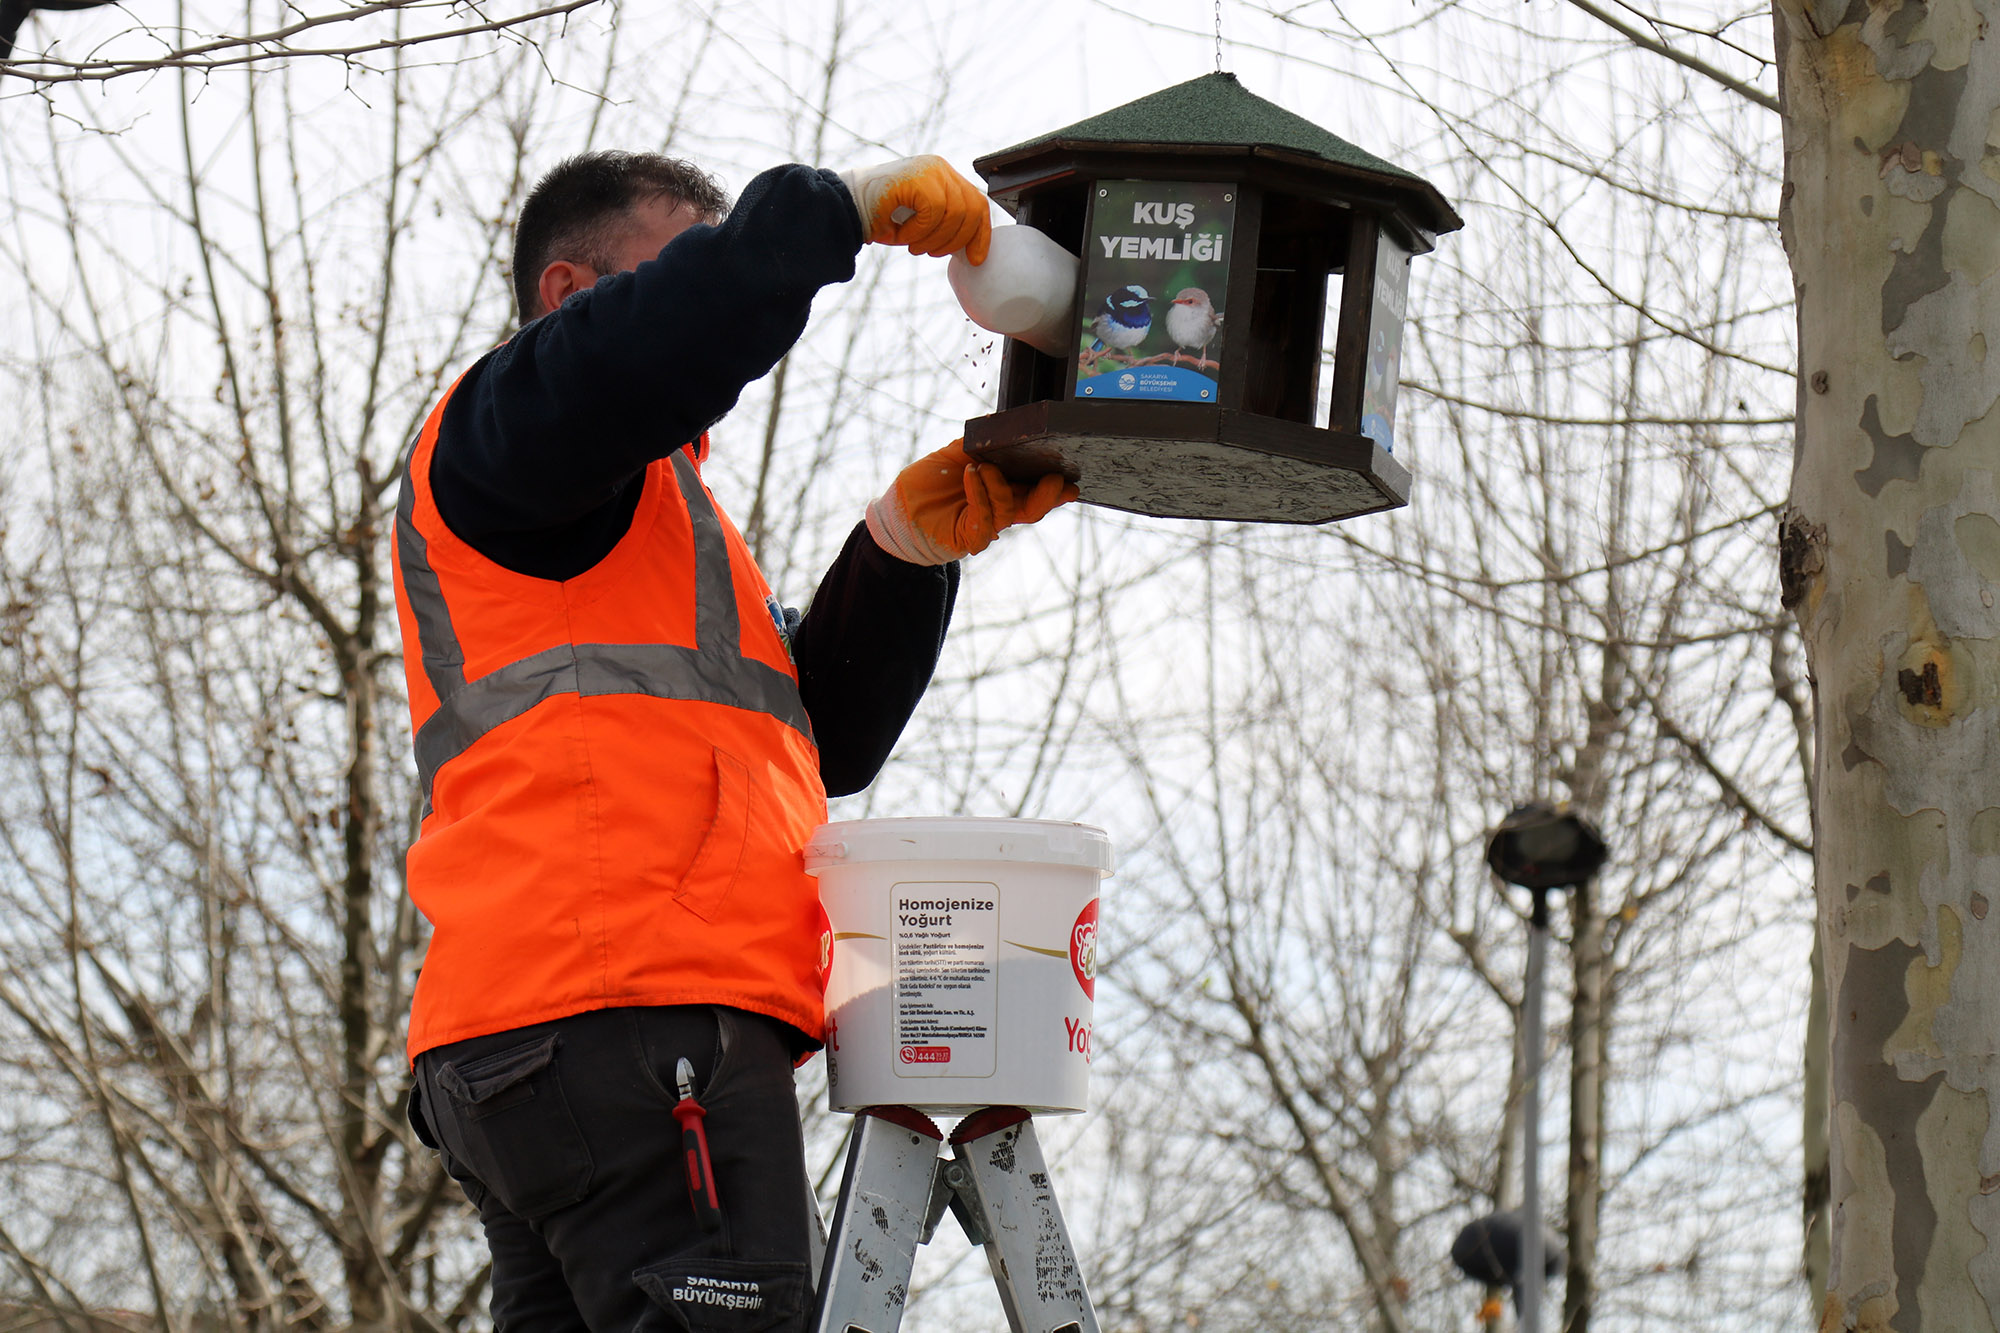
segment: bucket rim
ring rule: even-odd
[[[898,816],[830,822],[814,830],[803,850],[804,866],[809,875],[831,867],[885,862],[960,861],[1047,865],[1091,869],[1102,879],[1114,873],[1109,835],[1097,826],[1071,821],[986,816]]]

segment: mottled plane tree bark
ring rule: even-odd
[[[1830,1000],[1830,1256],[1819,1326],[1824,1330],[1992,1330],[2000,1321],[2000,1124],[1990,1102],[2000,1074],[2000,916],[1989,920],[2000,853],[2000,609],[2000,498],[1994,487],[2000,456],[2000,364],[1987,345],[2000,324],[2000,156],[1994,141],[2000,102],[2000,2],[1777,0],[1787,165],[1782,224],[1799,297],[1799,420],[1793,489],[1780,534],[1784,599],[1801,624],[1817,698],[1816,863],[1821,941]]]

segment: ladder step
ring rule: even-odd
[[[872,1107],[856,1115],[839,1201],[828,1242],[812,1330],[816,1333],[896,1333],[902,1320],[915,1253],[929,1218],[944,1135],[929,1118],[907,1107]]]
[[[1060,1209],[1030,1114],[1019,1107],[986,1108],[965,1118],[950,1136],[952,1156],[939,1156],[945,1137],[930,1118],[908,1107],[869,1107],[856,1116],[815,1306],[811,1333],[898,1333],[907,1302],[916,1246],[928,1240],[942,1212],[949,1206],[975,1244],[983,1246],[1012,1333],[1101,1333]]]
[[[977,1112],[960,1123],[951,1134],[954,1160],[965,1179],[963,1192],[983,1234],[985,1252],[1013,1333],[1099,1333],[1099,1325],[1057,1201],[1030,1114],[1019,1108],[996,1107]]]

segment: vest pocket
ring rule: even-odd
[[[725,903],[737,879],[747,840],[753,794],[749,767],[724,750],[715,747],[716,811],[674,897],[680,904],[705,921],[712,921]]]

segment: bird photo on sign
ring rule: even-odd
[[[1084,260],[1083,301],[1075,397],[1216,403],[1223,352],[1228,265],[1234,209],[1234,187],[1223,183],[1124,181],[1101,181],[1094,192]]]

